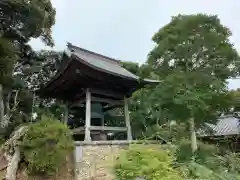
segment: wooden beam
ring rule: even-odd
[[[127,131],[127,128],[125,127],[118,127],[102,126],[91,126],[89,129],[92,131],[110,131],[123,132]],[[79,127],[74,129],[71,131],[75,134],[83,134],[85,130],[85,127]],[[91,132],[91,134],[95,134],[98,132]]]
[[[86,93],[87,92],[82,90],[80,90],[84,92],[80,92],[82,93],[76,95],[74,98],[75,99],[80,99],[84,98],[84,97]]]
[[[97,94],[101,95],[115,98],[120,99],[124,99],[124,94],[118,93],[113,91],[107,90],[105,90],[92,88],[91,89],[92,94]]]
[[[127,128],[125,127],[117,127],[103,126],[91,126],[90,128],[91,130],[100,131],[115,131],[122,132],[127,131]]]
[[[86,114],[85,119],[86,117],[85,124],[85,137],[84,141],[91,141],[90,131],[91,121],[91,93],[89,89],[87,89],[86,96]]]
[[[82,135],[86,134],[85,133],[85,128],[83,127],[79,127],[81,128],[76,128],[72,130],[73,134]],[[92,130],[91,135],[98,135],[102,132],[100,131],[93,131]]]
[[[121,104],[116,104],[112,105],[103,107],[103,111],[106,112],[112,109],[122,107],[124,106]]]
[[[132,135],[131,128],[130,119],[128,105],[127,99],[125,96],[124,100],[124,104],[125,118],[127,130],[127,140],[132,140]]]
[[[111,106],[115,106],[117,105],[119,106],[124,104],[122,100],[114,100],[107,98],[103,98],[91,96],[91,102],[96,101],[94,102],[99,102],[111,104]],[[84,98],[82,99],[72,103],[70,107],[72,107],[77,106],[86,102],[86,98]]]
[[[101,102],[111,104],[116,104],[114,105],[119,104],[123,104],[123,101],[119,100],[114,100],[106,98],[92,97],[92,101],[99,102]]]
[[[80,105],[81,104],[85,103],[86,102],[86,98],[84,96],[84,98],[72,103],[70,106],[71,107],[76,107]]]
[[[77,133],[82,132],[85,130],[85,127],[80,127],[72,129],[73,133]]]

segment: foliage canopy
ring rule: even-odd
[[[172,70],[176,70],[186,72],[199,72],[197,73],[208,75],[208,77],[204,76],[204,80],[212,80],[213,77],[224,80],[228,78],[239,74],[239,57],[237,52],[229,40],[231,33],[227,27],[223,26],[217,16],[201,14],[197,14],[195,15],[180,15],[173,17],[171,22],[163,27],[153,36],[153,40],[156,44],[156,47],[150,52],[149,56],[148,63],[151,64],[156,73],[162,76],[166,76],[172,74]]]
[[[18,125],[31,119],[29,114],[33,109],[28,107],[32,105],[33,92],[29,92],[29,89],[34,90],[36,87],[36,83],[38,76],[35,75],[41,71],[41,67],[43,64],[42,60],[32,49],[28,43],[31,38],[41,38],[46,45],[53,46],[53,40],[51,34],[51,28],[55,23],[55,10],[52,5],[50,0],[41,1],[33,0],[26,1],[26,0],[4,0],[0,2],[0,71],[0,89],[2,89],[0,93],[0,122],[2,126],[0,130],[1,134],[5,132],[5,128],[12,129],[13,126]],[[30,102],[28,97],[31,97]]]

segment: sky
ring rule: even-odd
[[[240,0],[185,0],[134,0],[52,0],[52,4],[56,9],[56,23],[53,29],[52,35],[55,42],[54,50],[65,50],[67,41],[73,44],[89,50],[109,56],[124,61],[132,61],[142,63],[146,61],[148,53],[152,49],[154,45],[151,39],[156,32],[170,21],[172,16],[180,14],[194,14],[198,13],[217,14],[223,24],[229,28],[232,32],[231,41],[240,52],[240,24],[237,19],[240,17]],[[33,39],[30,43],[35,50],[48,49],[39,39]],[[240,88],[240,80],[231,80],[229,84],[230,89]]]

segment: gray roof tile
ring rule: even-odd
[[[212,124],[205,124],[213,130],[213,134],[210,136],[218,136],[235,135],[240,134],[240,120],[237,118],[231,115],[227,116],[225,116],[219,117],[217,122],[216,125]],[[202,130],[200,131],[199,132],[200,136],[208,136],[210,135]]]
[[[135,80],[140,80],[140,78],[127,70],[121,66],[121,62],[117,60],[98,54],[72,45],[68,43],[68,47],[71,52],[70,54],[74,55],[80,59],[84,61],[90,66],[102,70],[111,74],[122,76],[128,78]],[[144,79],[142,80],[148,83],[157,83],[160,81],[156,80]]]
[[[104,70],[109,72],[110,73],[116,74],[127,77],[137,80],[139,79],[139,77],[133,74],[125,69],[119,65],[115,63],[113,63],[106,61],[100,60],[96,58],[93,56],[89,56],[80,52],[81,51],[76,51],[72,53],[81,59],[85,61],[89,64],[96,67],[96,68]]]

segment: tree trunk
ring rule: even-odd
[[[5,120],[3,119],[5,119],[4,116],[4,102],[3,91],[3,87],[1,83],[0,86],[0,124],[3,125]]]
[[[17,103],[18,95],[19,91],[17,90],[15,94],[14,101],[14,107],[18,106],[17,105]]]
[[[23,136],[24,136],[27,131],[27,126],[23,126],[18,129],[19,130],[14,131],[13,135],[9,140],[5,142],[3,146],[3,150],[5,151],[5,157],[6,157],[8,161],[8,165],[5,177],[6,180],[16,180],[17,171],[18,169],[19,163],[21,159],[20,154],[20,149],[19,145]]]
[[[194,154],[196,152],[197,148],[197,139],[195,129],[194,118],[191,118],[189,122],[190,126],[191,139],[191,143],[192,153]]]
[[[8,165],[6,174],[5,179],[8,180],[16,180],[16,177],[19,164],[20,160],[20,149],[21,148],[17,147],[16,146],[14,154],[11,160]]]
[[[12,92],[10,91],[9,90],[6,102],[6,114],[9,115],[10,113],[10,101]]]

